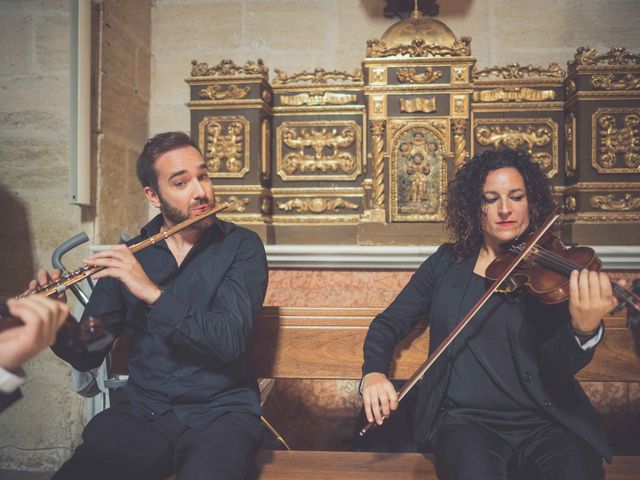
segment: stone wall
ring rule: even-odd
[[[248,0],[205,2],[197,0],[156,0],[152,8],[152,62],[150,128],[152,133],[173,129],[189,130],[189,113],[184,104],[189,98],[189,90],[183,81],[190,73],[190,62],[193,58],[213,66],[223,59],[231,59],[239,64],[262,57],[273,78],[275,67],[290,73],[318,68],[352,71],[359,66],[365,55],[366,40],[380,37],[384,31],[398,19],[383,18],[384,0],[328,0],[311,2],[304,0]],[[579,46],[587,45],[605,51],[614,46],[624,46],[634,53],[640,50],[640,37],[636,34],[640,11],[635,0],[614,1],[602,0],[556,2],[549,0],[534,2],[523,0],[449,0],[440,2],[440,14],[437,18],[447,24],[458,37],[472,36],[472,53],[481,68],[515,62],[545,66],[555,61],[564,68]]]
[[[50,268],[51,253],[58,244],[82,230],[90,236],[90,243],[116,242],[122,232],[134,233],[147,216],[148,208],[134,174],[134,164],[138,150],[147,138],[150,60],[150,2],[134,0],[107,1],[95,3],[93,13],[93,183],[93,207],[81,207],[69,204],[69,140],[70,2],[66,0],[4,1],[0,12],[0,203],[2,210],[0,214],[0,298],[21,293],[39,266]],[[24,398],[0,416],[0,467],[50,471],[67,458],[79,440],[83,425],[83,399],[70,390],[70,367],[47,350],[25,366],[29,380],[22,390]],[[76,268],[89,251],[83,245],[63,259],[68,267]]]

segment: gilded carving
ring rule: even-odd
[[[467,119],[453,119],[452,121],[454,144],[454,153],[455,169],[456,171],[464,164],[466,156],[466,139]]]
[[[357,98],[356,94],[350,94],[327,92],[319,92],[315,93],[311,92],[305,93],[280,97],[282,104],[292,106],[311,105],[309,106],[328,105],[342,105],[356,102]]]
[[[240,198],[236,196],[229,196],[225,201],[231,205],[225,210],[225,213],[242,213],[246,211],[246,206],[250,203],[250,199],[248,197],[244,197]]]
[[[445,136],[426,122],[419,123],[408,123],[395,131],[391,145],[391,168],[390,175],[391,197],[391,221],[437,221],[443,219],[443,198],[446,181],[446,140]]]
[[[320,83],[324,84],[337,81],[356,82],[363,82],[363,74],[361,69],[355,69],[352,74],[342,71],[335,70],[331,71],[327,71],[322,68],[316,68],[313,72],[303,71],[289,76],[284,71],[277,69],[274,70],[276,74],[273,80],[273,85],[281,85],[306,82],[313,83]]]
[[[569,195],[565,198],[564,203],[564,209],[566,213],[571,213],[576,211],[577,207],[577,203],[575,195]]]
[[[473,79],[479,79],[486,77],[499,77],[505,79],[518,79],[528,77],[539,77],[562,78],[565,76],[565,71],[561,69],[557,63],[551,63],[547,68],[530,65],[521,67],[519,63],[511,63],[504,67],[495,66],[487,69],[473,71]]]
[[[418,98],[404,99],[400,98],[400,111],[407,113],[413,113],[417,112],[430,113],[436,112],[436,97],[428,98],[424,98],[416,97]]]
[[[611,91],[634,90],[640,89],[640,78],[631,74],[626,74],[616,81],[614,74],[603,74],[599,75],[594,75],[591,80],[592,86],[595,89],[607,90]]]
[[[396,77],[400,83],[404,83],[427,84],[435,81],[442,77],[443,74],[441,70],[434,70],[430,67],[426,67],[424,73],[417,73],[415,68],[400,68],[396,70]]]
[[[556,92],[553,90],[540,90],[523,87],[517,87],[513,88],[501,88],[489,90],[473,92],[473,102],[516,102],[529,101],[533,102],[549,100],[554,100],[556,97]]]
[[[601,210],[622,211],[627,211],[640,209],[640,196],[633,196],[629,193],[625,193],[620,197],[616,197],[616,195],[612,194],[593,195],[590,199],[590,203],[591,207]]]
[[[373,68],[369,68],[369,83],[373,85],[383,85],[387,83],[387,69],[384,67],[377,67]]]
[[[270,164],[271,136],[271,129],[270,124],[268,119],[263,119],[261,127],[261,172],[263,179],[268,180],[270,176]]]
[[[468,101],[466,95],[451,95],[451,114],[454,116],[468,116]]]
[[[322,122],[285,122],[277,128],[277,160],[278,175],[285,180],[303,180],[354,179],[360,174],[361,168],[360,153],[361,145],[360,138],[361,134],[360,129],[354,121],[324,121]],[[293,150],[283,155],[283,148]],[[333,176],[331,172],[341,172]]]
[[[377,119],[386,118],[387,114],[386,97],[383,95],[370,95],[369,98],[369,117],[373,119]]]
[[[263,90],[262,95],[263,100],[267,103],[270,104],[272,99],[272,95],[267,89]]]
[[[577,156],[576,151],[577,147],[576,142],[576,118],[574,113],[570,111],[565,120],[565,173],[567,177],[575,176],[577,169]]]
[[[201,63],[196,60],[191,61],[192,66],[191,77],[216,76],[252,75],[258,74],[267,76],[269,68],[265,67],[262,59],[258,59],[257,62],[247,61],[244,66],[239,66],[229,59],[224,59],[217,66],[209,67],[207,63]]]
[[[382,120],[374,120],[370,122],[372,146],[371,148],[373,165],[372,178],[372,198],[371,207],[375,209],[380,209],[384,208],[384,144],[385,122]]]
[[[592,123],[592,165],[599,173],[637,173],[640,166],[640,136],[638,127],[640,123],[640,110],[632,108],[600,108],[593,114]],[[618,167],[618,155],[622,156],[625,167]],[[618,127],[618,120],[621,120],[623,125]],[[619,115],[618,119],[613,115]]]
[[[367,41],[367,57],[377,58],[393,56],[426,57],[445,57],[468,56],[470,53],[470,43],[471,39],[467,37],[462,37],[460,41],[456,41],[452,47],[435,44],[428,44],[422,39],[414,39],[411,44],[387,47],[385,43],[378,39],[374,39]]]
[[[636,213],[622,212],[596,213],[590,212],[578,212],[576,215],[576,223],[594,223],[598,224],[602,223],[625,224],[636,224],[640,222],[640,214]]]
[[[250,156],[249,145],[249,123],[244,117],[236,116],[206,117],[200,122],[199,131],[200,150],[204,152],[205,160],[210,176],[214,178],[231,177],[243,177],[249,170],[249,160]]]
[[[540,125],[541,119],[485,119],[476,122],[475,133],[475,141],[482,146],[491,146],[497,149],[503,147],[514,148],[516,149],[525,146],[533,161],[539,164],[542,170],[549,179],[558,173],[557,136],[557,125],[551,120],[541,120],[545,125]],[[534,152],[534,148],[539,148],[552,146],[552,152]],[[525,125],[516,126],[504,125],[505,122],[512,123],[521,123]]]
[[[572,96],[576,91],[577,89],[576,82],[573,80],[569,80],[571,81],[568,81],[565,88],[566,96],[568,98]]]
[[[625,65],[640,64],[640,56],[629,53],[624,47],[614,47],[605,54],[599,55],[596,49],[586,46],[578,48],[573,61],[568,63],[570,71],[580,66],[594,66],[599,64],[616,65]]]
[[[277,205],[280,210],[287,211],[295,211],[299,213],[306,212],[310,212],[316,214],[321,214],[328,211],[333,212],[337,212],[341,209],[358,210],[358,205],[338,197],[329,199],[317,197],[308,199],[304,198],[297,198],[291,199],[285,202],[278,202]]]
[[[210,85],[205,88],[200,90],[199,93],[200,98],[215,100],[234,99],[241,99],[246,97],[250,93],[251,87],[238,87],[234,85],[230,85],[226,91],[222,91],[222,85]]]
[[[467,82],[468,71],[467,67],[454,67],[453,70],[453,82],[451,83],[462,83]]]
[[[268,197],[263,197],[261,201],[260,210],[261,213],[265,214],[269,214],[271,209],[271,199]]]

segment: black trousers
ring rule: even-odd
[[[445,480],[460,480],[465,479],[484,480],[510,479],[525,480],[600,480],[604,478],[601,456],[592,446],[562,426],[550,423],[533,431],[514,431],[509,435],[499,435],[479,424],[468,421],[458,420],[442,424],[435,439],[434,450],[438,477]]]
[[[83,433],[83,442],[71,457],[54,476],[52,480],[114,480],[146,480],[163,479],[176,472],[178,480],[244,479],[251,469],[262,440],[263,430],[259,418],[248,413],[228,413],[217,419],[203,431],[194,430],[182,424],[172,411],[153,418],[145,418],[136,407],[127,402],[120,402],[92,418]]]

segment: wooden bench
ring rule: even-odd
[[[281,379],[344,379],[359,380],[362,361],[362,346],[369,324],[379,310],[356,308],[298,308],[264,307],[257,321],[248,350],[247,364],[258,377]],[[406,479],[436,479],[432,456],[415,453],[387,453],[320,451],[261,451],[258,457],[256,471],[252,474],[252,479],[372,479],[383,478]],[[640,340],[637,333],[627,329],[623,317],[605,318],[606,334],[591,364],[579,373],[578,379],[583,382],[640,382]],[[428,345],[428,330],[420,324],[397,349],[391,375],[395,379],[406,379],[413,373],[426,357]],[[605,465],[608,479],[640,479],[640,456],[617,456],[613,465]],[[128,350],[123,341],[114,351],[113,373],[126,373],[123,351]]]

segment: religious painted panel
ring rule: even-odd
[[[448,122],[443,119],[430,122],[391,122],[390,161],[390,216],[392,222],[401,222],[442,221],[444,217],[443,212],[443,203],[444,191],[447,179],[447,168],[446,159],[448,141]]]

